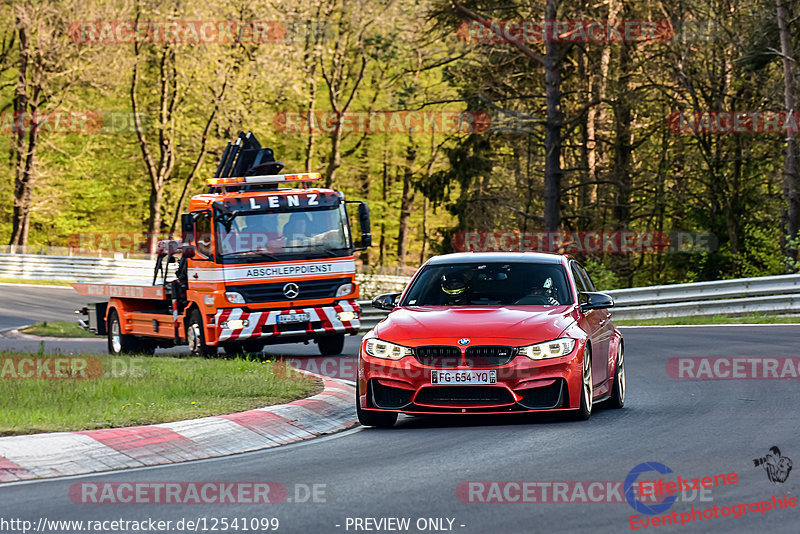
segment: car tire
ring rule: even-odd
[[[591,415],[593,404],[592,398],[593,394],[592,363],[591,347],[587,344],[584,353],[582,368],[580,408],[573,413],[575,420],[588,420]]]
[[[112,308],[108,316],[107,332],[108,346],[108,350],[109,354],[114,355],[131,354],[136,352],[137,345],[135,336],[132,335],[122,334],[121,323],[117,310]]]
[[[189,315],[186,327],[186,338],[192,356],[208,358],[213,357],[217,355],[218,348],[206,345],[205,334],[201,314],[197,309],[193,309]]]
[[[337,334],[335,335],[326,336],[318,338],[317,342],[320,353],[324,356],[340,355],[344,347],[344,334]]]
[[[614,382],[613,382],[611,395],[607,403],[608,408],[619,409],[624,406],[626,390],[626,381],[624,363],[624,350],[621,342],[618,348],[617,360],[615,367]]]
[[[398,414],[394,412],[376,412],[361,409],[359,396],[358,385],[356,385],[356,395],[355,399],[356,405],[356,410],[359,423],[363,426],[371,427],[388,428],[392,427],[397,422]]]

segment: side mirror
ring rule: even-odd
[[[400,293],[389,293],[380,295],[374,298],[372,302],[372,306],[377,309],[388,310],[393,310],[396,306],[395,302],[400,295]]]
[[[358,210],[358,215],[360,228],[362,235],[360,245],[360,247],[368,247],[372,245],[371,230],[371,225],[369,207],[366,203],[359,203]]]
[[[196,251],[194,247],[190,245],[184,245],[182,249],[182,254],[183,258],[190,259],[194,257],[196,252]]]
[[[194,240],[194,215],[191,213],[183,213],[181,216],[181,227],[185,242],[189,242]]]
[[[596,292],[583,292],[579,294],[580,302],[581,300],[580,307],[581,311],[583,312],[595,309],[604,309],[614,307],[614,302],[612,297],[604,293]]]

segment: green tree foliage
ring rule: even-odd
[[[375,246],[360,257],[367,267],[412,269],[431,254],[453,251],[454,235],[464,231],[542,232],[555,219],[547,209],[548,166],[559,174],[557,216],[562,232],[623,231],[714,236],[712,249],[658,253],[579,253],[602,288],[785,273],[798,268],[786,251],[798,250],[786,234],[788,181],[784,179],[785,136],[778,133],[754,134],[677,133],[670,119],[676,112],[784,110],[788,86],[797,91],[797,79],[786,86],[775,2],[737,0],[558,2],[492,2],[485,0],[300,0],[291,3],[263,4],[136,2],[122,4],[108,0],[37,2],[0,2],[0,112],[13,113],[20,78],[19,9],[44,10],[57,22],[46,36],[59,46],[42,50],[46,41],[29,43],[45,60],[58,50],[58,63],[46,68],[48,98],[41,101],[42,109],[100,113],[106,120],[98,131],[40,132],[32,168],[28,246],[70,245],[76,233],[170,231],[188,196],[202,192],[227,141],[241,130],[252,130],[291,171],[315,171],[350,197],[371,202]],[[666,20],[658,39],[644,42],[526,42],[527,50],[511,42],[475,40],[474,19],[543,21],[546,7],[557,20]],[[76,39],[69,29],[83,21],[134,21],[152,21],[272,21],[280,31],[264,41],[107,43]],[[477,130],[409,132],[337,126],[336,115],[400,112],[468,112],[491,120]],[[1,181],[0,239],[11,240],[17,168],[18,133],[4,120],[0,142],[6,179]],[[800,1],[784,2],[790,50],[797,58]],[[285,123],[287,115],[335,118],[328,126],[293,130]],[[535,58],[556,62],[559,91],[547,93],[548,68]],[[554,126],[560,134],[557,162],[552,151]],[[135,93],[140,124],[133,120],[132,100]]]

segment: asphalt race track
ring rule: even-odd
[[[698,478],[736,472],[736,483],[712,489],[703,495],[690,491],[659,516],[749,503],[783,496],[798,497],[799,472],[791,472],[784,482],[771,482],[764,467],[755,467],[753,460],[765,456],[774,445],[788,459],[800,462],[797,380],[680,380],[669,377],[665,368],[670,357],[798,357],[800,326],[735,326],[676,328],[624,328],[628,385],[626,407],[621,410],[596,410],[589,422],[568,422],[553,417],[444,419],[428,417],[402,417],[394,429],[358,429],[293,445],[219,459],[73,478],[0,485],[2,516],[31,520],[126,520],[204,520],[208,529],[221,518],[279,518],[279,533],[387,532],[531,533],[538,532],[630,532],[630,516],[645,517],[625,502],[589,502],[574,493],[557,503],[539,503],[542,485],[534,494],[538,502],[470,502],[468,492],[456,493],[470,481],[584,481],[584,487],[595,481],[621,481],[641,462],[658,462],[671,468],[672,474],[643,473],[639,479]],[[277,482],[288,488],[283,502],[266,505],[238,504],[75,504],[68,495],[72,484],[114,482],[183,482],[232,481]],[[0,314],[5,328],[38,320],[48,314],[68,319],[80,298],[64,290],[15,289],[4,285]],[[749,508],[745,515],[696,520],[683,526],[650,526],[646,532],[798,532],[799,508],[760,511]],[[408,530],[379,530],[369,519],[410,518]],[[102,350],[103,342],[64,342],[64,350]],[[511,485],[495,486],[509,491],[493,494],[503,500],[522,497]],[[316,355],[314,346],[283,347],[287,353]],[[473,494],[473,500],[492,495],[488,482]],[[0,339],[0,349],[19,348],[22,342]],[[354,355],[357,338],[348,340],[347,357]],[[217,532],[243,532],[242,527],[222,529],[217,523]],[[315,484],[318,498],[305,498]]]

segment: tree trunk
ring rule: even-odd
[[[561,79],[559,53],[559,48],[554,39],[547,39],[546,45],[545,64],[546,120],[545,131],[544,213],[544,221],[545,231],[557,231],[560,227],[560,193],[562,172],[561,167],[561,131],[562,119],[560,109],[560,89]],[[557,0],[547,0],[545,8],[545,20],[552,21],[556,20],[558,4]]]
[[[407,151],[405,168],[403,172],[403,190],[401,198],[398,237],[398,249],[397,247],[398,263],[405,266],[407,256],[408,244],[409,220],[412,212],[415,193],[413,186],[413,167],[416,160],[416,150],[412,142],[408,147]]]
[[[10,242],[12,253],[17,253],[17,247],[23,248],[27,245],[30,222],[33,180],[33,167],[37,135],[34,112],[38,111],[35,101],[31,110],[32,116],[29,133],[25,129],[25,117],[30,105],[28,94],[31,84],[29,72],[30,62],[30,53],[27,29],[18,14],[16,21],[18,27],[19,47],[18,78],[13,101],[15,132],[15,142],[14,147],[15,161],[14,205],[12,219],[12,230]]]
[[[791,244],[791,240],[797,239],[800,228],[800,188],[798,183],[800,179],[800,168],[798,168],[798,159],[797,132],[792,128],[788,128],[786,136],[786,150],[783,173],[783,193],[785,204],[783,215],[784,236],[782,238],[782,244],[788,260],[793,261],[797,259],[797,246]],[[795,69],[787,20],[788,14],[782,0],[776,0],[778,26],[779,30],[784,76],[784,93],[785,107],[788,113],[794,113],[796,104],[795,93]]]
[[[423,211],[422,228],[421,226],[422,234],[422,246],[420,254],[420,264],[424,263],[427,255],[427,251],[429,242],[428,227],[428,212],[430,204],[428,198],[424,196],[423,203]]]

